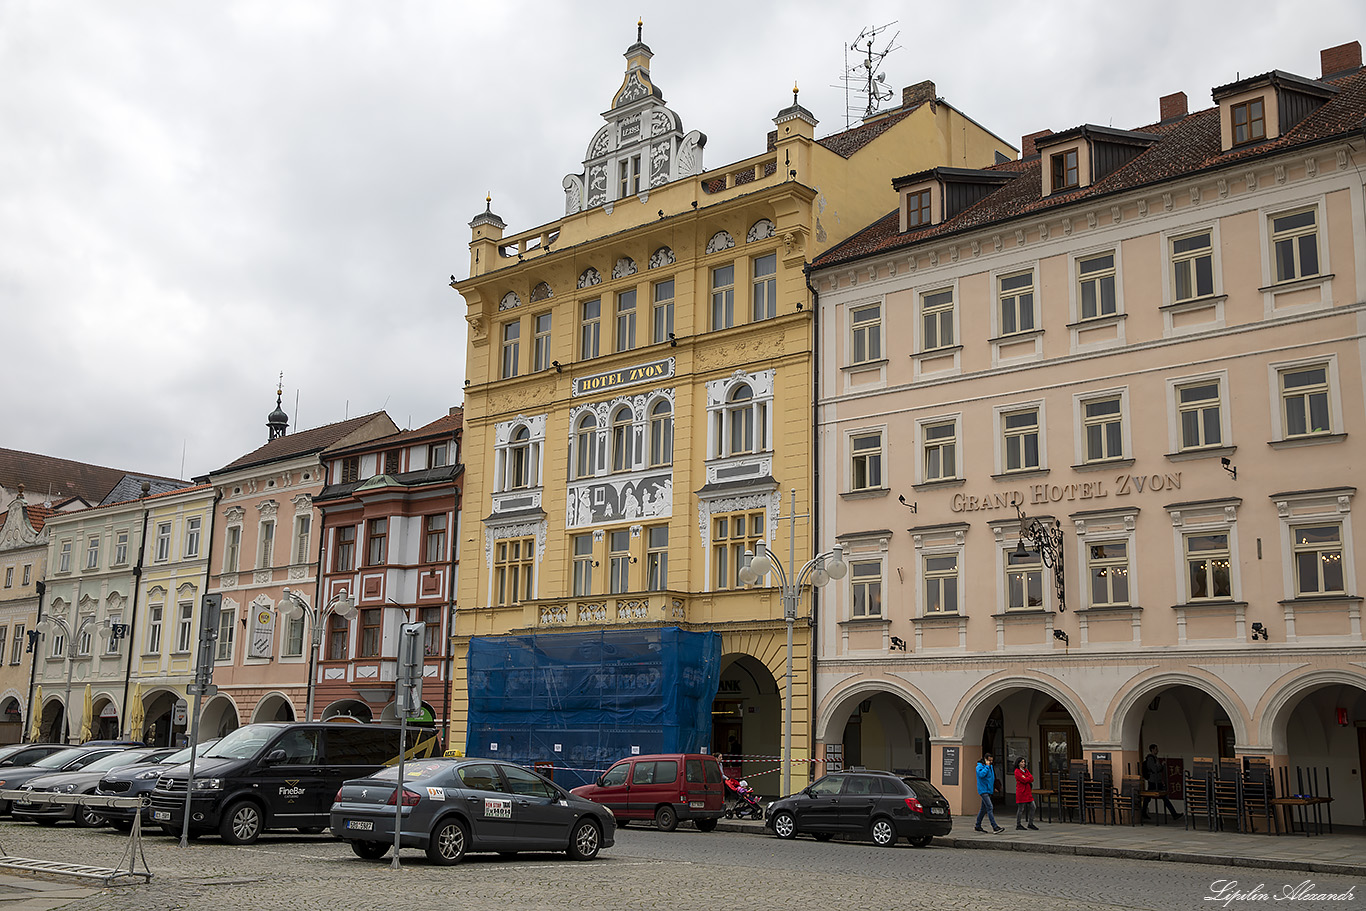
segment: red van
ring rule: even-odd
[[[609,807],[615,816],[619,826],[626,826],[630,820],[652,820],[659,830],[667,832],[675,829],[679,820],[692,820],[700,831],[711,832],[724,814],[725,797],[722,771],[715,757],[703,754],[658,754],[629,757],[614,764],[595,783],[574,788],[572,793]]]

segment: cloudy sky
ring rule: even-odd
[[[0,0],[0,318],[5,410],[0,446],[184,478],[214,470],[264,442],[278,374],[284,372],[284,407],[299,428],[385,408],[401,427],[422,426],[461,402],[466,339],[463,302],[446,282],[467,275],[469,224],[488,194],[513,233],[547,223],[563,213],[562,177],[580,170],[581,158],[621,78],[640,15],[653,52],[652,75],[687,128],[708,134],[705,164],[712,169],[757,153],[796,81],[824,136],[845,127],[845,47],[866,27],[895,23],[879,40],[899,46],[882,65],[890,88],[933,78],[940,96],[1015,145],[1023,133],[1090,122],[1130,128],[1157,120],[1158,96],[1182,89],[1195,109],[1210,105],[1210,87],[1274,68],[1317,77],[1320,48],[1366,38],[1366,3],[1329,0],[1310,6],[1266,0],[1125,3],[999,2],[924,4],[816,0],[668,3],[587,0],[474,4],[460,0]]]

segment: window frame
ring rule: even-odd
[[[592,597],[594,593],[594,572],[597,562],[594,557],[594,536],[592,532],[570,535],[570,548],[572,567],[572,596],[577,598]]]
[[[275,529],[276,523],[274,519],[267,519],[260,522],[258,528],[258,550],[257,569],[266,569],[274,567],[273,553],[275,541]]]
[[[649,467],[654,468],[673,465],[674,438],[674,419],[672,402],[662,396],[651,405],[648,417],[649,433]]]
[[[214,654],[214,663],[232,663],[235,656],[235,633],[237,618],[236,609],[225,609],[220,610],[219,618],[218,635],[215,643]]]
[[[1235,546],[1231,528],[1220,526],[1210,527],[1195,527],[1181,530],[1181,546],[1180,553],[1184,569],[1182,578],[1186,603],[1196,604],[1225,602],[1237,600]],[[1228,575],[1228,593],[1224,595],[1209,594],[1195,595],[1193,583],[1193,570],[1196,563],[1204,564],[1207,579],[1206,586],[1209,591],[1214,591],[1215,571],[1218,567],[1215,563],[1221,556],[1226,559],[1225,569]],[[1191,543],[1198,538],[1223,538],[1223,548],[1200,550],[1201,557],[1192,556]]]
[[[606,536],[608,547],[609,575],[609,584],[608,593],[615,595],[624,594],[631,591],[631,536],[628,528],[608,529]]]
[[[1229,413],[1226,373],[1220,373],[1169,380],[1170,406],[1175,414],[1172,429],[1172,452],[1189,453],[1226,448],[1232,444],[1229,434],[1232,421]],[[1191,443],[1187,438],[1186,415],[1197,415],[1195,428],[1199,442]],[[1213,385],[1215,393],[1213,398],[1185,400],[1186,393],[1193,393]],[[1216,425],[1219,436],[1218,440],[1211,442],[1207,439],[1209,431],[1209,413],[1212,407],[1215,411]]]
[[[312,562],[310,551],[311,547],[311,513],[298,513],[294,519],[294,530],[293,541],[294,561],[296,565],[308,564]]]
[[[1019,540],[1001,548],[1003,610],[1008,613],[1046,612],[1049,608],[1049,586],[1045,584],[1045,568],[1037,545],[1026,544],[1024,556],[1018,554]],[[1022,578],[1023,583],[1017,587],[1021,602],[1018,606],[1013,601],[1017,590],[1013,576]],[[1035,576],[1037,576],[1038,604],[1029,603],[1036,583]]]
[[[1217,232],[1215,226],[1205,226],[1190,230],[1165,237],[1168,262],[1169,301],[1174,305],[1200,300],[1217,295],[1221,286],[1219,269],[1218,242]],[[1200,260],[1207,260],[1209,265],[1209,290],[1202,293],[1200,286],[1199,265]],[[1190,250],[1177,251],[1177,245],[1203,236],[1209,240],[1207,246]],[[1180,290],[1181,280],[1180,275],[1183,266],[1188,268],[1189,275],[1186,279],[1192,293],[1182,297]]]
[[[1340,438],[1343,417],[1336,355],[1323,357],[1299,359],[1295,361],[1268,364],[1274,406],[1272,410],[1273,442],[1295,443]],[[1322,430],[1313,430],[1312,404],[1305,409],[1305,428],[1304,432],[1291,432],[1291,416],[1288,411],[1289,398],[1286,392],[1285,379],[1288,374],[1305,373],[1317,369],[1323,369],[1324,378],[1323,391],[1329,426]],[[1314,395],[1307,387],[1299,387],[1293,395],[1297,397]]]
[[[531,321],[533,332],[533,371],[538,372],[548,369],[552,366],[551,348],[553,319],[552,311],[547,310],[539,313],[532,314]]]
[[[159,655],[161,651],[161,641],[165,607],[164,603],[157,603],[148,605],[148,624],[144,642],[144,655]]]
[[[1078,543],[1084,548],[1084,567],[1086,583],[1084,592],[1087,608],[1131,607],[1134,603],[1133,580],[1134,568],[1132,535],[1118,536],[1112,535],[1088,537]],[[1107,600],[1099,601],[1095,598],[1098,581],[1097,570],[1103,575],[1105,588],[1109,596]],[[1123,577],[1124,600],[1116,600],[1112,574]],[[1094,550],[1117,546],[1123,548],[1122,556],[1108,555],[1102,552],[1098,557]]]
[[[921,578],[919,587],[921,616],[959,616],[963,614],[962,603],[963,583],[962,572],[963,556],[961,547],[928,549],[920,554],[919,566]],[[938,604],[947,604],[944,594],[946,585],[951,579],[953,610],[942,607],[932,610],[931,586],[938,590]],[[952,560],[952,566],[931,568],[930,562]]]
[[[447,533],[449,522],[449,516],[446,512],[423,515],[423,550],[424,562],[432,564],[445,562]],[[439,525],[434,524],[439,520]]]
[[[1122,313],[1118,246],[1077,255],[1074,261],[1074,271],[1076,294],[1076,323],[1086,323],[1114,318]],[[1090,314],[1086,312],[1087,286],[1094,286],[1093,292],[1095,312]],[[1109,258],[1109,265],[1087,271],[1084,270],[1084,265]],[[1106,312],[1105,285],[1109,281],[1109,301],[1110,311]]]
[[[742,590],[745,586],[739,579],[738,574],[743,555],[746,551],[753,552],[757,543],[766,538],[767,513],[765,509],[751,509],[712,514],[709,518],[710,527],[709,548],[709,590],[714,591]],[[735,535],[732,530],[737,520],[742,523],[741,534]],[[767,575],[764,580],[756,580],[755,587],[767,585]],[[722,522],[726,523],[725,534],[717,534]]]
[[[1079,179],[1079,171],[1080,149],[1076,147],[1053,153],[1050,157],[1051,192],[1078,188],[1080,184]]]
[[[186,559],[193,559],[199,556],[203,522],[200,516],[186,517],[185,528],[185,545],[184,554]]]
[[[933,222],[932,219],[933,215],[931,206],[932,200],[931,188],[927,187],[921,189],[909,191],[906,195],[906,225],[908,229],[930,226]]]
[[[383,649],[383,609],[378,607],[368,607],[360,610],[357,618],[360,623],[360,633],[357,650],[357,659],[372,659],[381,657]]]
[[[651,307],[652,341],[655,345],[669,341],[674,332],[674,306],[676,289],[674,277],[652,282],[652,302]],[[666,285],[668,297],[660,297]]]
[[[1132,450],[1130,413],[1127,387],[1075,394],[1074,398],[1076,465],[1102,465],[1122,461],[1131,457]],[[1105,426],[1113,422],[1108,415],[1100,414],[1094,417],[1087,414],[1088,406],[1107,402],[1111,400],[1118,401],[1118,420],[1120,453],[1093,457],[1090,445],[1089,431],[1092,426]],[[1103,429],[1101,443],[1108,448],[1109,438]]]
[[[1040,331],[1037,316],[1037,284],[1035,280],[1035,271],[1032,266],[1026,269],[997,274],[995,278],[997,305],[995,314],[998,320],[997,333],[998,337],[1010,337],[1021,336]],[[1028,326],[1023,326],[1021,299],[1027,297]],[[1029,279],[1028,284],[1010,288],[1005,287],[1005,283],[1018,280],[1025,277]],[[1007,301],[1009,300],[1014,327],[1007,328]]]
[[[852,492],[861,492],[887,489],[884,469],[885,427],[874,427],[849,431],[846,435],[849,457],[849,481],[847,489]],[[861,449],[860,442],[865,444]]]
[[[997,475],[1020,474],[1046,470],[1048,465],[1045,404],[1042,400],[995,406],[994,411],[996,434],[996,470]],[[1009,429],[1007,425],[1011,418],[1033,412],[1034,417],[1033,432],[1035,446],[1036,464],[1028,465],[1025,460],[1027,449],[1025,441],[1029,435],[1027,425]],[[1010,468],[1011,440],[1017,437],[1021,440],[1020,448],[1021,466],[1016,468]]]
[[[731,328],[735,326],[735,262],[709,267],[711,315],[710,327],[712,331]],[[728,272],[728,281],[721,281],[722,274]]]
[[[501,356],[500,378],[505,379],[516,377],[519,373],[520,349],[520,333],[521,319],[513,319],[502,324],[500,352]]]
[[[1349,594],[1349,575],[1345,564],[1346,546],[1345,522],[1340,519],[1332,520],[1297,519],[1289,527],[1291,549],[1290,553],[1292,568],[1293,596],[1298,599],[1317,599],[1331,597],[1343,597]],[[1300,556],[1312,553],[1318,555],[1316,581],[1324,584],[1324,555],[1336,553],[1340,588],[1330,588],[1324,585],[1314,590],[1305,590],[1303,583],[1304,576]],[[1336,547],[1328,547],[1312,542],[1300,542],[1297,537],[1302,530],[1330,528],[1336,531]]]
[[[185,654],[190,652],[195,645],[194,628],[194,601],[178,602],[178,611],[175,648],[173,654]]]
[[[373,517],[366,520],[365,551],[365,567],[371,567],[387,565],[387,541],[389,534],[389,522],[388,517]]]
[[[777,252],[772,252],[756,256],[751,259],[751,278],[752,286],[751,309],[751,322],[759,322],[777,317],[777,279],[778,271]],[[760,268],[768,263],[772,264],[772,272],[759,273]]]
[[[58,553],[58,567],[56,571],[59,573],[67,573],[71,572],[71,563],[73,543],[72,539],[65,539],[60,542]]]
[[[669,526],[665,524],[646,526],[643,532],[645,541],[646,557],[645,591],[666,591],[668,587],[668,568]],[[662,540],[655,533],[662,532]]]
[[[588,360],[598,358],[601,353],[601,327],[602,321],[601,296],[579,302],[579,360]]]
[[[937,416],[918,420],[916,428],[917,452],[917,483],[925,484],[956,481],[962,478],[961,414]],[[931,439],[930,432],[948,426],[953,430],[951,436],[942,436]],[[931,474],[930,459],[932,449],[938,457],[939,474]],[[946,474],[944,451],[947,446],[952,463],[951,474]]]
[[[848,577],[849,619],[886,619],[884,595],[885,583],[885,560],[880,557],[850,557]],[[872,599],[876,599],[876,611],[873,610]]]
[[[154,562],[160,563],[169,561],[171,550],[172,524],[169,520],[157,523],[154,541]]]
[[[225,527],[223,566],[222,572],[226,574],[239,572],[240,567],[240,559],[243,527],[240,523]]]
[[[338,525],[334,530],[333,541],[332,568],[333,572],[352,572],[356,569],[355,552],[357,540],[357,526],[353,524]]]
[[[1230,104],[1229,109],[1230,141],[1233,148],[1263,141],[1267,138],[1266,127],[1266,104],[1265,95]],[[1244,113],[1245,119],[1243,123],[1239,123],[1238,116],[1240,111]],[[1246,130],[1246,136],[1239,138],[1239,129]],[[1260,125],[1260,130],[1253,130],[1254,124]],[[1254,118],[1254,105],[1257,110]]]
[[[534,598],[536,537],[532,536],[520,536],[513,538],[501,538],[494,541],[493,573],[491,579],[494,597],[490,602],[498,606],[515,605]]]
[[[881,300],[852,306],[849,309],[849,364],[854,365],[873,363],[886,359],[883,342],[883,305]],[[861,315],[870,312],[872,316],[861,319]]]
[[[957,285],[950,285],[922,291],[917,295],[918,335],[919,346],[918,353],[932,353],[952,349],[958,346],[958,330]],[[930,333],[928,328],[932,319],[935,325],[934,344],[928,344]],[[947,300],[930,300],[947,294]]]
[[[99,569],[100,554],[101,534],[88,535],[86,557],[84,564],[84,568],[86,571]]]
[[[1266,216],[1270,284],[1275,285],[1287,284],[1303,280],[1319,279],[1327,274],[1326,245],[1322,243],[1321,235],[1323,222],[1321,205],[1317,201],[1311,203],[1270,212]],[[1277,221],[1295,218],[1306,214],[1313,214],[1313,223],[1309,226],[1291,226],[1277,230]],[[1307,238],[1313,238],[1314,271],[1306,273],[1303,262],[1304,248],[1303,240]],[[1282,259],[1278,252],[1281,244],[1287,244],[1295,271],[1293,275],[1282,275]]]
[[[614,295],[615,329],[614,352],[622,352],[636,349],[637,299],[638,295],[636,288],[622,289]]]

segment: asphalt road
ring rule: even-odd
[[[194,909],[425,909],[454,906],[469,911],[523,911],[527,909],[727,909],[838,909],[842,911],[887,911],[891,909],[1000,909],[1014,911],[1090,909],[1239,909],[1254,904],[1299,908],[1351,907],[1366,899],[1365,887],[1342,878],[1117,859],[900,846],[883,850],[864,844],[777,839],[745,833],[700,833],[685,826],[669,834],[632,827],[618,833],[617,845],[592,863],[573,863],[561,855],[471,856],[457,868],[431,866],[420,852],[405,851],[400,871],[391,871],[388,858],[372,863],[356,859],[347,846],[325,836],[268,835],[254,847],[232,847],[207,837],[182,850],[172,838],[148,837],[145,851],[155,877],[150,884],[103,889],[73,901],[49,905],[70,911]],[[13,855],[116,865],[127,839],[111,832],[0,822],[0,842]],[[1344,892],[1353,886],[1352,901],[1295,900],[1291,905],[1269,898],[1310,879],[1313,893]],[[1244,892],[1259,886],[1269,899],[1210,902],[1211,884],[1233,879]]]

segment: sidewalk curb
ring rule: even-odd
[[[1284,870],[1366,878],[1366,864],[1351,864],[1205,854],[1178,850],[1151,850],[1004,840],[949,835],[934,838],[933,847],[1118,858],[1155,862],[1174,862],[1215,866]],[[722,819],[718,824],[717,831],[735,832],[774,838],[760,823],[747,823]]]

